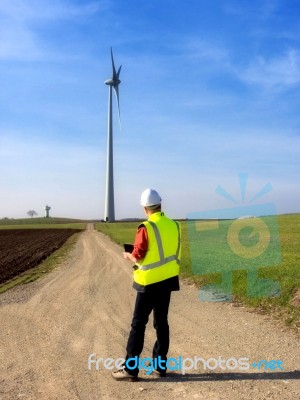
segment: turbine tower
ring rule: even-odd
[[[112,48],[111,51],[111,56],[113,75],[112,73],[112,78],[105,81],[105,84],[109,86],[108,113],[108,128],[107,151],[107,159],[106,182],[106,190],[105,207],[105,211],[104,220],[108,222],[113,222],[115,219],[114,196],[113,166],[113,118],[112,95],[112,89],[114,89],[116,95],[117,101],[119,120],[120,123],[119,91],[118,88],[121,82],[119,78],[121,69],[121,66],[119,67],[118,72],[116,72],[113,55]]]

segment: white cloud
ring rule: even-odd
[[[240,79],[244,81],[248,84],[260,85],[264,88],[269,89],[282,90],[287,89],[300,83],[300,52],[294,49],[290,49],[287,53],[279,57],[271,59],[267,59],[263,57],[259,57],[246,69],[238,74]]]
[[[274,14],[278,11],[280,4],[278,0],[274,0],[254,1],[243,3],[239,0],[231,1],[224,2],[222,6],[226,14],[239,17],[239,18],[243,17],[243,18],[248,20],[248,23],[253,18],[264,21],[267,19],[272,18]]]
[[[220,62],[224,62],[228,60],[228,50],[225,48],[213,43],[203,40],[199,40],[199,38],[191,38],[183,44],[185,51],[187,51],[189,56],[195,59],[207,60],[216,63]]]
[[[19,59],[21,58],[26,60],[31,59],[36,59],[42,57],[42,52],[39,48],[36,42],[36,38],[33,32],[32,32],[21,24],[16,24],[12,25],[8,24],[3,24],[0,28],[0,35],[1,39],[0,44],[0,59]]]
[[[10,18],[12,20],[16,20],[24,22],[31,20],[36,20],[67,19],[79,16],[85,16],[92,15],[107,7],[109,3],[106,1],[98,2],[89,2],[85,4],[77,5],[71,3],[71,2],[55,0],[49,1],[51,0],[1,0],[0,7],[0,12],[2,17]]]
[[[44,48],[41,43],[41,39],[39,36],[38,27],[40,24],[51,23],[61,20],[71,20],[91,16],[108,7],[107,1],[99,2],[92,2],[81,5],[75,5],[67,2],[43,0],[1,0],[0,5],[0,59],[13,59],[32,60],[43,58],[49,55],[49,49]]]

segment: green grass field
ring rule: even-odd
[[[35,218],[13,219],[0,219],[0,229],[34,229],[39,228],[43,229],[56,228],[66,229],[65,228],[81,229],[85,229],[87,222],[82,220],[63,218],[58,218],[52,217],[54,218]]]
[[[265,312],[270,314],[285,321],[286,324],[299,330],[300,324],[300,223],[300,214],[292,214],[290,215],[280,215],[277,219],[279,231],[279,241],[281,252],[281,261],[278,265],[274,266],[261,267],[257,269],[259,278],[273,280],[279,282],[280,286],[280,294],[276,297],[260,297],[249,298],[247,294],[247,271],[239,269],[233,271],[232,276],[233,285],[232,290],[235,302],[245,304],[252,307],[256,307],[260,312]],[[182,241],[181,278],[195,283],[199,288],[204,285],[223,282],[221,273],[217,272],[211,274],[203,275],[194,274],[192,266],[187,222],[181,221],[182,233]],[[137,222],[120,222],[116,223],[102,223],[96,224],[96,229],[111,237],[115,242],[120,244],[133,242],[138,224]],[[213,252],[221,251],[214,244],[214,237],[213,234],[209,237],[210,242],[206,245],[211,247]],[[229,222],[224,222],[224,224],[229,224]]]

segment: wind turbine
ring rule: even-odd
[[[119,67],[118,72],[116,72],[113,55],[112,48],[111,49],[111,57],[113,73],[112,78],[105,81],[105,84],[109,86],[108,114],[108,128],[107,151],[107,159],[106,182],[105,214],[104,217],[105,221],[111,222],[115,220],[114,197],[113,167],[113,118],[112,95],[112,89],[114,89],[116,96],[118,109],[119,121],[120,122],[119,92],[118,86],[121,82],[119,78],[122,65]]]

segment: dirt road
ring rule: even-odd
[[[122,249],[100,233],[90,229],[82,233],[67,263],[40,280],[17,288],[0,296],[0,356],[1,360],[0,375],[0,400],[25,399],[51,400],[136,399],[173,399],[178,398],[211,400],[232,399],[298,399],[300,395],[300,351],[299,340],[295,334],[274,323],[270,318],[224,303],[203,303],[198,300],[196,288],[181,284],[181,291],[172,294],[169,319],[171,331],[171,342],[169,357],[201,357],[205,360],[221,357],[225,359],[247,357],[251,364],[260,360],[281,360],[283,364],[275,364],[276,370],[266,372],[250,366],[249,370],[229,369],[204,370],[200,362],[197,370],[190,370],[184,375],[179,371],[173,372],[166,378],[154,378],[141,371],[139,382],[117,382],[112,379],[109,372],[101,364],[99,369],[88,370],[88,355],[95,352],[97,358],[116,358],[123,357],[130,325],[135,296],[132,286],[131,265],[122,258]],[[142,357],[150,356],[155,337],[151,318],[146,331],[145,345]],[[232,359],[229,367],[233,368],[236,364]],[[209,365],[214,366],[215,361],[211,360]],[[280,371],[279,365],[285,369]]]

